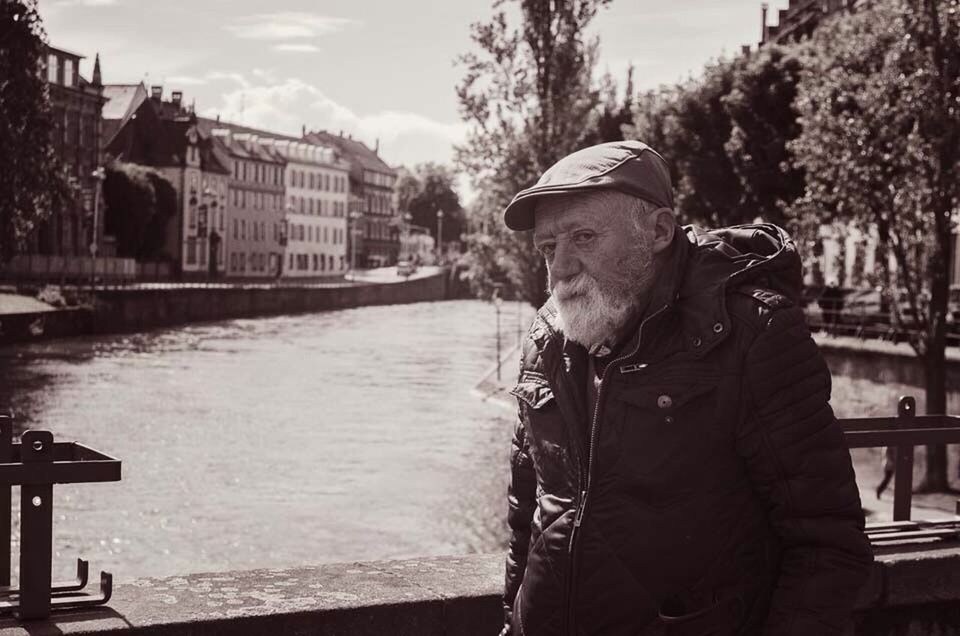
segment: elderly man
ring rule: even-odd
[[[802,270],[793,242],[773,225],[749,225],[708,232],[676,225],[668,167],[660,155],[641,142],[615,142],[577,151],[552,166],[534,186],[517,194],[503,215],[510,230],[533,230],[533,243],[546,261],[551,297],[539,312],[523,348],[520,376],[513,393],[519,400],[519,419],[512,446],[508,520],[511,530],[506,577],[504,634],[567,636],[669,634],[698,636],[839,634],[843,630],[872,559],[849,453],[830,406],[830,375],[797,306]]]

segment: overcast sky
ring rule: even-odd
[[[95,52],[100,52],[104,83],[163,84],[165,91],[181,90],[199,113],[295,135],[304,123],[311,129],[344,130],[372,145],[379,137],[382,155],[392,166],[427,161],[447,162],[464,129],[459,118],[454,88],[464,72],[452,63],[458,54],[471,50],[469,25],[492,14],[490,0],[188,0],[42,0],[40,8],[51,44],[86,56],[80,71],[89,79]],[[699,72],[705,62],[720,55],[736,53],[742,44],[757,44],[760,28],[760,0],[617,0],[595,20],[594,30],[601,40],[600,72],[610,70],[621,83],[628,64],[634,62],[638,88],[655,87]],[[772,1],[773,8],[787,5],[786,0]]]

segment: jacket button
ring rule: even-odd
[[[698,336],[693,338],[693,345],[696,349],[702,345],[702,338]]]
[[[657,404],[659,408],[664,409],[669,408],[673,405],[672,398],[668,395],[664,394],[659,396],[657,400]]]
[[[673,423],[674,419],[672,416],[667,416],[664,418],[664,422],[669,425]]]
[[[713,325],[713,331],[718,334],[722,332],[724,328],[723,324],[720,322],[718,322]]]

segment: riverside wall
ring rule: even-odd
[[[503,578],[503,554],[462,557],[439,557],[397,561],[321,565],[313,567],[187,575],[160,579],[144,579],[118,585],[108,606],[53,615],[50,619],[19,624],[15,619],[0,619],[0,636],[37,636],[41,635],[248,636],[308,635],[315,636],[450,636],[488,636],[498,633],[501,622],[500,596]],[[912,551],[879,553],[869,581],[860,594],[855,615],[844,633],[848,636],[960,636],[960,546],[936,549],[920,545]]]
[[[173,286],[166,288],[108,288],[96,290],[94,306],[33,313],[0,315],[0,345],[80,335],[132,332],[197,322],[294,313],[312,312],[363,306],[408,303],[442,300],[447,297],[449,276],[443,273],[399,282],[350,284],[323,286],[219,285]]]

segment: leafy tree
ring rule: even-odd
[[[604,74],[600,82],[600,92],[602,100],[601,109],[598,115],[594,126],[585,139],[584,145],[592,145],[609,142],[624,140],[624,127],[631,126],[633,122],[634,90],[633,78],[634,68],[630,65],[627,71],[624,93],[622,101],[618,101],[618,89],[616,83],[608,72]]]
[[[803,64],[795,49],[767,44],[754,54],[740,59],[736,63],[730,92],[721,99],[731,122],[730,135],[724,146],[740,185],[738,205],[744,210],[743,216],[759,216],[765,221],[783,225],[786,220],[783,212],[803,193],[805,181],[803,170],[789,160],[786,144],[798,136],[800,128],[793,104]]]
[[[45,33],[38,13],[36,0],[5,0],[0,3],[0,263],[5,263],[23,248],[27,236],[51,211],[65,203],[69,193],[66,181],[52,143],[53,124],[45,75],[42,71],[45,54]]]
[[[412,223],[435,231],[437,224],[437,211],[443,211],[442,229],[444,242],[459,241],[466,228],[466,217],[455,188],[454,176],[448,167],[433,163],[425,163],[417,166],[407,182],[400,182],[401,190],[401,198],[407,197],[406,206],[400,208],[412,215]]]
[[[958,203],[960,136],[960,0],[885,0],[871,4],[818,30],[802,76],[796,104],[804,130],[790,146],[797,166],[806,171],[806,192],[794,207],[798,213],[822,218],[823,214],[876,229],[882,251],[892,253],[897,267],[888,269],[885,259],[880,261],[889,288],[905,288],[915,329],[910,342],[925,368],[927,413],[942,414],[946,410],[945,373],[946,316],[952,215]],[[945,447],[928,447],[924,487],[938,490],[947,488]]]
[[[155,257],[162,251],[168,222],[176,215],[176,192],[168,180],[153,170],[134,164],[115,162],[107,167],[103,188],[105,203],[105,233],[113,235],[116,239],[117,256],[144,260]]]
[[[533,184],[551,164],[586,144],[600,96],[591,85],[598,40],[588,39],[585,32],[593,17],[611,0],[494,0],[491,21],[472,24],[472,39],[479,51],[458,58],[467,71],[457,90],[461,116],[470,125],[465,142],[456,149],[457,166],[469,175],[480,195],[472,209],[474,225],[487,229],[487,235],[475,234],[468,238],[468,248],[482,254],[496,253],[498,268],[470,271],[476,289],[490,289],[494,283],[508,284],[513,292],[538,307],[546,298],[544,265],[533,248],[531,233],[511,233],[503,227],[499,215],[515,193]],[[520,14],[519,26],[509,25],[505,5],[515,2]],[[493,278],[500,275],[507,277],[503,282]],[[486,262],[486,256],[475,261]]]

